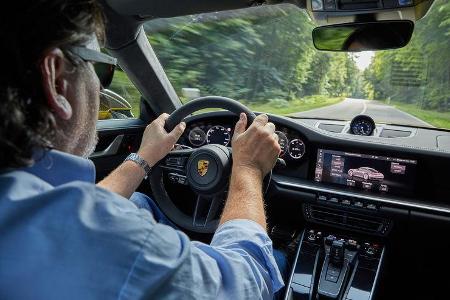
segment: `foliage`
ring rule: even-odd
[[[122,70],[118,69],[115,72],[113,80],[109,89],[115,92],[125,98],[130,104],[132,108],[132,112],[135,117],[139,116],[140,103],[140,99],[141,95],[125,73]]]
[[[402,49],[395,51],[385,51],[377,52],[369,68],[364,71],[364,86],[366,96],[372,99],[391,99],[401,103],[410,104],[420,109],[450,112],[450,70],[449,66],[450,56],[450,38],[450,2],[446,0],[436,0],[426,17],[416,23],[414,35],[409,45]],[[401,106],[407,108],[412,106]]]
[[[242,101],[250,106],[263,107],[265,112],[289,111],[285,106],[296,107],[302,103],[307,108],[307,103],[299,100],[311,95],[322,95],[334,97],[350,96],[359,88],[356,78],[359,72],[351,55],[344,53],[321,52],[314,49],[311,37],[311,33],[314,26],[305,13],[292,5],[270,6],[243,11],[236,11],[221,19],[207,17],[203,15],[186,17],[176,19],[151,21],[145,25],[146,33],[176,92],[181,95],[182,88],[199,88],[202,95],[218,95],[227,96]]]
[[[419,109],[416,105],[412,104],[407,104],[400,102],[391,102],[395,107],[403,111],[415,116],[420,119],[436,127],[441,128],[445,128],[450,129],[450,112],[442,112],[429,110]]]
[[[251,110],[259,112],[267,112],[269,111],[274,114],[283,115],[304,111],[331,105],[336,104],[344,100],[344,97],[332,97],[320,95],[314,96],[308,96],[304,98],[298,99],[294,99],[288,102],[287,105],[278,105],[272,101],[265,103],[251,102],[253,103],[245,103]]]

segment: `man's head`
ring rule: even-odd
[[[32,162],[33,150],[50,147],[77,155],[86,156],[92,151],[96,141],[95,125],[98,112],[100,84],[94,70],[94,64],[70,49],[78,47],[100,51],[98,39],[103,40],[104,29],[102,11],[95,0],[35,0],[31,1],[15,0],[12,9],[2,9],[0,20],[0,34],[3,44],[0,50],[3,66],[0,76],[0,169],[24,166]]]

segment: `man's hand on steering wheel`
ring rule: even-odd
[[[247,117],[245,113],[241,113],[240,118],[235,127],[235,130],[232,141],[233,165],[233,169],[238,170],[242,168],[247,168],[259,173],[262,178],[272,170],[281,151],[278,141],[278,137],[275,133],[275,125],[268,121],[268,116],[264,114],[258,115],[248,129],[246,131],[247,121]]]
[[[167,132],[164,127],[169,116],[167,113],[163,113],[149,125],[145,129],[140,147],[137,153],[151,166],[155,165],[159,161],[163,158],[173,149],[174,145],[182,135],[186,127],[186,123],[182,122],[175,127],[171,132]]]

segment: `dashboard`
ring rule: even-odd
[[[450,142],[450,132],[436,129],[392,126],[384,124],[373,124],[363,117],[355,123],[314,119],[295,119],[269,115],[270,121],[275,124],[282,152],[280,156],[287,164],[275,166],[272,176],[272,185],[277,201],[293,200],[316,205],[322,200],[327,204],[331,201],[340,207],[362,208],[378,212],[393,211],[409,214],[415,212],[450,217],[450,186],[447,181],[447,170],[450,170]],[[229,112],[211,112],[186,118],[187,129],[178,142],[185,147],[197,148],[210,143],[216,143],[231,147],[235,124],[239,118]],[[373,134],[367,135],[370,130]]]
[[[237,118],[230,117],[232,118],[221,118],[207,119],[190,123],[185,131],[179,142],[182,146],[193,148],[197,148],[209,144],[218,144],[231,147],[232,145],[232,138],[234,131],[234,126],[237,122]],[[299,132],[285,126],[278,125],[276,129],[276,133],[278,137],[281,150],[280,157],[288,164],[294,164],[300,162],[305,155],[307,150],[304,138]]]

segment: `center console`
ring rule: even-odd
[[[367,238],[351,236],[333,231],[313,227],[304,230],[301,237],[292,272],[287,287],[285,299],[337,299],[356,300],[369,299],[373,297],[379,273],[383,263],[384,245],[378,241]]]

